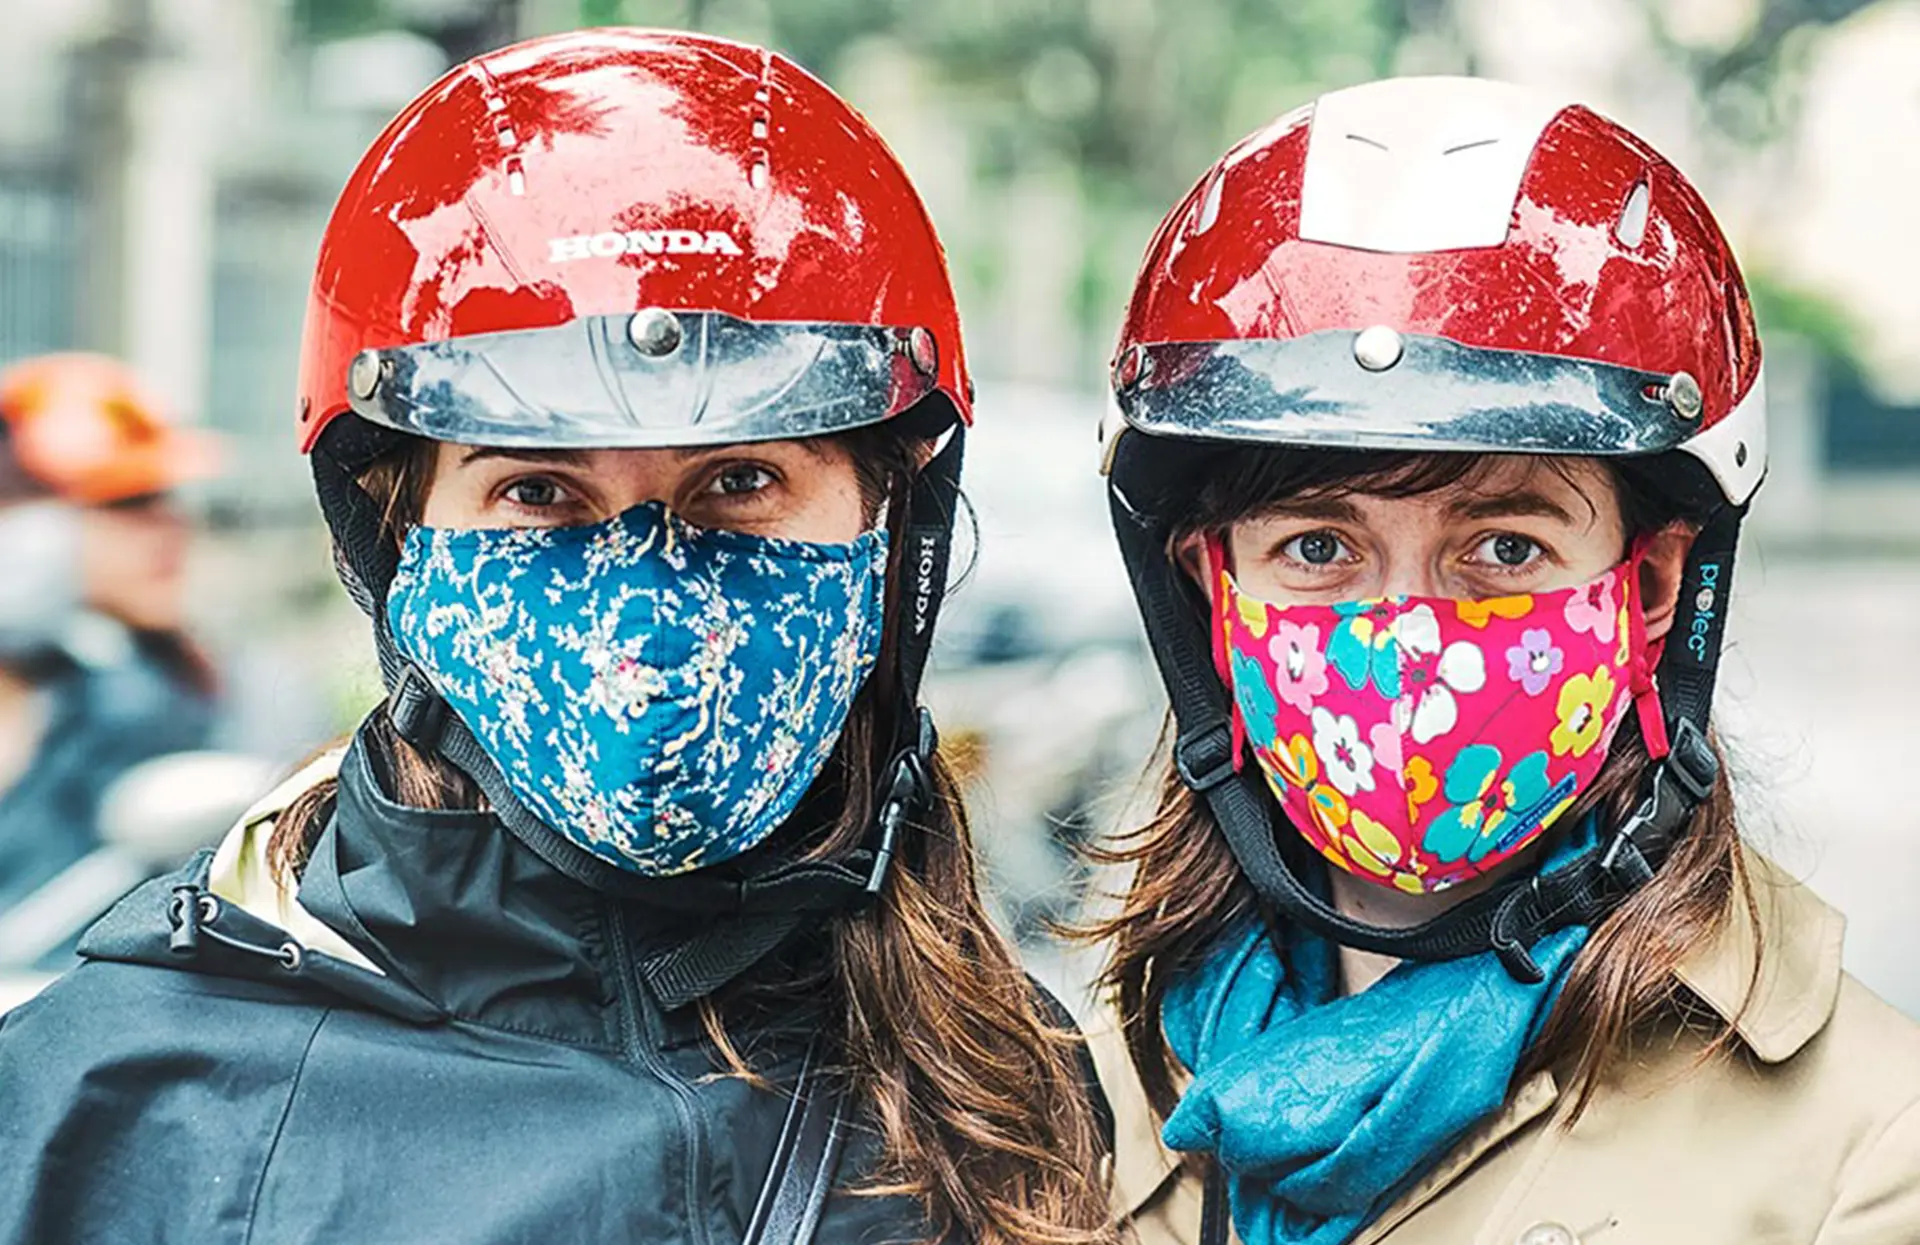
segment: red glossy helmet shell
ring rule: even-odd
[[[723,312],[743,319],[921,327],[933,336],[940,390],[970,419],[969,383],[945,256],[925,209],[896,158],[860,115],[792,61],[765,50],[700,35],[634,30],[598,30],[529,41],[475,59],[451,71],[397,117],[368,151],[346,185],[322,240],[302,346],[298,436],[303,452],[348,405],[348,368],[359,351],[461,336],[562,325],[580,316],[618,314],[653,307]],[[630,231],[672,231],[700,238],[701,251],[605,254],[588,250],[587,239]]]
[[[1747,292],[1728,244],[1699,194],[1673,166],[1624,128],[1582,107],[1570,106],[1551,116],[1527,160],[1503,244],[1459,249],[1395,252],[1358,249],[1301,238],[1301,210],[1312,110],[1290,114],[1240,143],[1210,170],[1162,223],[1142,263],[1115,357],[1121,367],[1135,344],[1291,338],[1329,329],[1362,330],[1378,325],[1480,347],[1602,361],[1651,372],[1691,374],[1703,390],[1702,432],[1726,418],[1756,384],[1759,348]],[[1630,246],[1617,230],[1627,198],[1642,181],[1648,186],[1645,234]]]

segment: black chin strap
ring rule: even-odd
[[[1592,924],[1652,876],[1692,814],[1718,782],[1718,762],[1707,740],[1706,727],[1724,624],[1724,606],[1743,509],[1729,507],[1714,518],[1696,539],[1683,579],[1679,608],[1658,676],[1672,751],[1654,766],[1640,806],[1595,846],[1551,873],[1517,877],[1412,928],[1388,928],[1353,920],[1316,895],[1285,858],[1276,836],[1271,797],[1235,765],[1230,698],[1213,665],[1205,608],[1167,553],[1168,528],[1161,521],[1135,510],[1122,491],[1123,467],[1148,439],[1131,435],[1123,440],[1110,492],[1112,520],[1177,725],[1173,762],[1186,785],[1204,798],[1251,887],[1277,914],[1341,945],[1402,959],[1441,961],[1494,950],[1514,979],[1533,984],[1545,978],[1530,949],[1541,937],[1571,924]]]
[[[554,830],[522,803],[466,724],[436,693],[427,677],[398,651],[381,606],[398,564],[397,554],[381,537],[381,508],[357,483],[358,475],[391,444],[391,435],[358,419],[338,418],[312,454],[316,490],[334,536],[349,592],[371,617],[394,731],[420,751],[441,757],[473,781],[507,831],[554,869],[603,894],[718,918],[694,938],[642,961],[641,970],[662,1005],[670,1009],[707,995],[751,967],[811,918],[867,904],[880,895],[906,825],[933,798],[928,770],[937,741],[931,718],[917,700],[947,582],[964,447],[964,426],[956,423],[946,444],[916,477],[907,503],[902,622],[897,633],[895,738],[875,796],[873,828],[859,846],[835,860],[798,860],[767,854],[663,879],[640,876],[596,857]]]

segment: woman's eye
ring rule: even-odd
[[[1291,560],[1313,566],[1326,566],[1341,560],[1347,555],[1346,547],[1335,534],[1325,531],[1316,531],[1300,535],[1287,542],[1282,549],[1282,554]]]
[[[540,477],[530,477],[513,482],[504,490],[503,495],[512,504],[530,509],[538,509],[552,507],[564,500],[564,494],[559,484],[550,478]]]
[[[722,469],[712,480],[706,491],[723,496],[739,496],[757,492],[774,483],[774,475],[765,468],[754,464],[737,464]]]
[[[1511,533],[1503,533],[1489,537],[1482,543],[1477,552],[1480,560],[1505,568],[1519,568],[1530,564],[1542,551],[1540,546],[1531,539]]]

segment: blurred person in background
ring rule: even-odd
[[[209,434],[174,425],[123,363],[100,355],[61,354],[26,360],[0,373],[0,915],[32,896],[97,847],[99,802],[117,777],[148,759],[204,747],[214,725],[214,670],[185,628],[186,566],[191,527],[172,497],[178,487],[213,473],[218,447]],[[0,965],[11,957],[0,944]]]
[[[1920,1031],[1841,971],[1842,917],[1743,844],[1725,764],[1708,719],[1740,522],[1766,466],[1759,346],[1742,277],[1713,217],[1681,173],[1613,121],[1496,83],[1432,77],[1338,91],[1252,135],[1212,167],[1160,227],[1142,266],[1112,372],[1118,409],[1105,437],[1114,523],[1173,709],[1174,742],[1156,815],[1114,851],[1133,874],[1121,910],[1103,926],[1120,1036],[1096,1052],[1117,1114],[1119,1195],[1143,1241],[1311,1245],[1359,1242],[1873,1243],[1920,1240]]]
[[[944,256],[916,193],[877,134],[825,87],[776,53],[702,36],[609,29],[518,44],[457,68],[406,108],[362,159],[327,226],[310,303],[297,420],[344,582],[370,614],[390,694],[350,741],[272,796],[210,856],[133,894],[89,934],[84,965],[0,1023],[0,1237],[44,1243],[185,1236],[200,1240],[976,1241],[990,1245],[1068,1245],[1111,1237],[1089,1073],[1057,1007],[1028,982],[981,906],[965,819],[917,692],[946,571],[970,389]]]

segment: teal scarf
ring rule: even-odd
[[[1194,1076],[1162,1133],[1171,1149],[1212,1153],[1225,1172],[1233,1221],[1244,1245],[1338,1245],[1349,1240],[1472,1127],[1501,1106],[1520,1059],[1545,1019],[1566,969],[1589,935],[1585,926],[1563,929],[1537,943],[1532,952],[1548,976],[1532,987],[1514,981],[1491,952],[1453,961],[1402,964],[1358,996],[1337,997],[1335,948],[1323,940],[1290,931],[1283,959],[1259,922],[1230,930],[1203,964],[1171,985],[1163,1023],[1171,1048]]]

